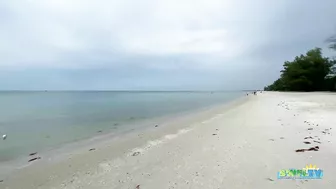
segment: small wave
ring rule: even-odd
[[[179,136],[188,132],[192,130],[193,129],[181,129],[175,134],[170,134],[166,135],[161,138],[157,140],[152,140],[147,142],[143,147],[137,148],[132,149],[128,156],[132,156],[136,153],[138,153],[142,154],[147,151],[153,147],[158,146],[164,143],[168,142],[168,141],[178,137]]]

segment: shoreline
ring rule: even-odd
[[[185,104],[175,104],[169,105],[169,103],[158,103],[162,99],[173,99],[183,102],[183,97],[178,96],[168,97],[163,94],[163,96],[154,95],[150,93],[145,96],[139,96],[140,100],[136,100],[135,107],[131,106],[131,101],[127,99],[130,96],[139,97],[132,93],[130,94],[121,94],[117,97],[124,101],[120,102],[123,106],[114,106],[110,98],[110,96],[102,95],[103,100],[95,100],[97,96],[91,97],[93,100],[83,104],[88,104],[92,103],[96,106],[101,106],[102,110],[98,108],[91,111],[79,111],[78,114],[74,112],[75,107],[69,111],[68,116],[64,116],[65,111],[69,100],[65,97],[65,103],[60,105],[61,108],[53,106],[53,100],[55,100],[53,96],[42,96],[52,108],[43,112],[41,116],[36,115],[36,118],[28,119],[28,122],[20,121],[4,121],[0,127],[2,133],[9,134],[9,139],[0,145],[0,164],[5,163],[12,162],[18,159],[26,158],[27,155],[33,152],[45,152],[60,148],[63,146],[81,141],[90,140],[91,138],[111,133],[120,134],[131,131],[135,128],[142,127],[147,127],[146,123],[150,123],[151,120],[158,120],[165,118],[170,118],[182,115],[186,113],[197,111],[236,99],[244,95],[236,93],[229,94],[223,93],[219,93],[213,97],[210,93],[198,96],[193,95],[189,98],[203,100],[202,102],[195,101],[194,105],[189,103],[194,101],[185,99]],[[153,105],[142,107],[146,101],[148,95],[153,97]],[[33,123],[33,120],[43,119],[46,119],[42,122]],[[108,105],[102,105],[104,100],[107,100]],[[77,106],[82,103],[76,101],[73,103]],[[29,132],[20,133],[20,130],[26,130]],[[28,112],[27,111],[23,111],[21,117]],[[90,113],[90,116],[80,116]],[[39,110],[35,105],[31,106]],[[109,111],[110,106],[114,107]],[[28,111],[29,116],[32,113]],[[84,119],[88,122],[83,122]],[[54,118],[56,122],[53,122]]]
[[[112,130],[107,131],[104,133],[93,133],[94,136],[68,143],[37,152],[36,156],[29,156],[29,154],[9,161],[0,162],[0,180],[9,176],[22,169],[26,169],[37,164],[43,164],[43,166],[64,160],[72,154],[79,154],[86,153],[88,149],[102,148],[106,147],[106,143],[116,142],[122,138],[134,138],[138,135],[144,133],[155,133],[157,136],[165,134],[159,131],[164,127],[171,127],[165,129],[169,130],[163,132],[172,132],[176,123],[189,121],[194,119],[195,116],[209,112],[219,111],[218,109],[222,110],[223,107],[231,106],[234,104],[240,103],[245,100],[246,97],[242,95],[228,101],[217,104],[214,104],[199,108],[170,114],[156,117],[139,120],[133,123],[129,123],[122,126],[127,129],[121,129],[116,132]],[[31,162],[27,161],[35,157],[41,157],[41,159]],[[139,125],[137,128],[131,127],[135,125]],[[160,128],[155,128],[156,124]],[[176,119],[180,121],[172,121]]]
[[[237,101],[197,114],[193,114],[158,126],[149,128],[146,132],[133,133],[121,138],[114,142],[95,143],[95,150],[89,151],[88,147],[83,151],[79,150],[71,155],[57,161],[53,159],[48,163],[43,159],[7,178],[1,184],[6,188],[16,188],[37,189],[52,188],[56,189],[67,188],[105,189],[118,188],[147,188],[151,189],[162,188],[259,188],[263,189],[274,188],[334,188],[336,181],[333,177],[336,172],[334,161],[336,157],[335,138],[332,131],[336,121],[334,117],[336,113],[336,103],[335,94],[325,93],[290,93],[266,92],[255,96],[243,97]],[[296,168],[301,169],[308,164],[316,165],[324,171],[323,180],[277,180],[277,172],[283,169]],[[317,150],[300,152],[299,149],[307,149],[318,146]]]

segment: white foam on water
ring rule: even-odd
[[[133,156],[135,152],[136,153],[139,152],[141,154],[145,153],[145,152],[154,147],[158,146],[178,137],[181,135],[186,133],[192,130],[193,129],[181,129],[175,134],[170,134],[166,135],[161,138],[157,140],[152,140],[147,142],[146,145],[145,145],[141,147],[132,149],[131,152],[126,156]]]
[[[173,139],[177,137],[177,134],[169,134],[171,135],[167,135],[166,134],[165,139],[171,140],[169,139]]]

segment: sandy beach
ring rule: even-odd
[[[78,188],[87,189],[158,189],[183,188],[202,189],[233,188],[237,189],[302,188],[335,188],[336,184],[336,149],[335,145],[336,141],[333,133],[336,122],[336,93],[289,93],[265,92],[256,96],[250,95],[229,104],[206,110],[165,122],[144,131],[131,133],[113,140],[91,141],[85,147],[59,157],[44,157],[32,162],[29,166],[19,169],[1,179],[0,188],[9,189],[59,189],[63,188],[72,189]],[[303,168],[308,164],[314,164],[325,172],[322,180],[277,180],[277,172],[282,169]],[[318,151],[295,152],[301,149],[307,149],[318,146]]]

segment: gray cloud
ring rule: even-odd
[[[36,0],[26,1],[22,0],[0,1],[0,71],[1,89],[170,89],[233,89],[260,88],[278,77],[284,61],[317,46],[325,48],[324,40],[336,31],[335,11],[336,1],[326,0],[322,2],[297,0],[270,1],[264,0],[249,1],[245,0],[212,0],[208,1],[198,0],[172,0],[156,1],[152,0],[136,1],[127,0],[121,1],[52,0],[48,1]],[[331,55],[328,50],[326,55]]]

